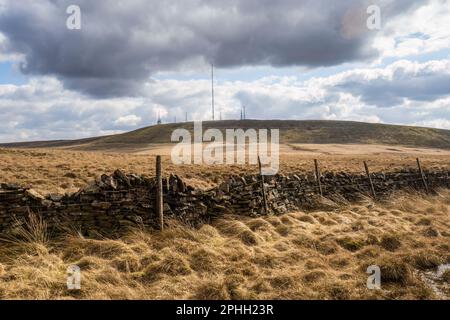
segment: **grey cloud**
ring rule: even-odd
[[[7,45],[10,52],[24,54],[26,61],[22,66],[23,73],[37,75],[53,75],[64,81],[65,87],[101,97],[138,95],[142,93],[142,83],[158,71],[175,70],[194,61],[214,62],[218,67],[226,68],[256,65],[287,66],[298,65],[312,67],[337,65],[346,62],[366,60],[378,54],[370,45],[375,32],[367,32],[365,23],[367,4],[378,3],[384,8],[383,15],[385,19],[400,14],[426,1],[386,0],[369,1],[363,0],[333,1],[319,0],[229,0],[182,0],[169,2],[157,0],[130,0],[123,3],[105,0],[60,0],[24,1],[6,0],[6,8],[0,15],[0,30],[8,39]],[[66,16],[65,9],[72,4],[81,5],[83,22],[81,31],[70,31],[65,28]],[[345,33],[347,29],[353,30],[349,35]]]
[[[438,119],[448,121],[449,113],[448,99],[450,98],[450,60],[442,60],[440,61],[432,61],[420,64],[409,61],[399,61],[383,69],[359,69],[324,78],[308,81],[298,88],[299,95],[278,95],[274,92],[256,93],[250,90],[240,90],[234,94],[234,98],[244,105],[251,106],[257,117],[272,118],[270,117],[281,118],[291,117],[299,119],[326,118],[335,114],[340,117],[349,117],[342,105],[351,109],[355,119],[363,120],[367,118],[376,117],[386,122],[402,123],[401,118],[403,116],[403,123],[411,123],[414,118],[418,122],[417,117],[429,120]],[[406,105],[410,108],[410,113],[405,112]],[[353,112],[363,112],[357,115]],[[427,110],[426,106],[433,106]]]
[[[374,105],[380,108],[388,108],[403,105],[405,99],[422,102],[432,102],[445,97],[450,96],[450,73],[444,73],[445,70],[431,74],[409,72],[406,76],[399,76],[395,71],[392,79],[387,79],[380,77],[367,81],[362,78],[357,80],[353,79],[349,81],[344,80],[343,83],[329,89],[332,92],[347,92],[360,97],[362,101],[369,105]]]
[[[335,93],[331,91],[321,99],[308,100],[303,98],[294,98],[288,95],[284,97],[279,95],[274,95],[269,92],[261,93],[255,93],[244,90],[240,90],[233,97],[240,102],[240,104],[248,107],[247,112],[249,118],[258,119],[324,119],[332,112],[332,106],[339,101],[339,94]],[[305,90],[300,88],[299,88],[299,90]]]

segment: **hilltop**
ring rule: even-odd
[[[280,129],[280,144],[371,144],[450,149],[450,130],[436,129],[420,127],[403,126],[344,121],[308,121],[286,120],[246,120],[242,121],[229,120],[225,121],[211,121],[203,122],[203,130],[214,128],[222,130],[229,129]],[[100,151],[115,150],[128,151],[143,149],[153,144],[165,144],[170,143],[171,134],[176,129],[182,128],[193,131],[193,122],[187,123],[177,123],[156,125],[121,134],[76,140],[46,141],[0,144],[0,147],[13,148],[61,148],[79,150]]]

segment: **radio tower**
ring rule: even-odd
[[[161,116],[160,109],[158,112],[158,117],[157,124],[160,125],[162,124]]]
[[[211,79],[212,97],[212,119],[214,122],[215,118],[215,109],[214,92],[214,64],[211,64]]]

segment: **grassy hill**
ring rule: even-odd
[[[266,121],[254,120],[237,121],[232,120],[228,121],[203,122],[203,129],[217,128],[221,130],[237,128],[248,129],[280,129],[280,143],[346,144],[373,144],[396,145],[450,149],[450,130],[433,129],[429,128],[376,124],[342,121],[322,121],[270,120]],[[170,143],[171,134],[175,129],[182,128],[193,131],[193,123],[186,123],[157,125],[122,134],[79,140],[32,142],[22,143],[0,144],[0,147],[25,148],[67,148],[83,150],[137,149],[144,148],[150,144]]]

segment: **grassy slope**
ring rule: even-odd
[[[48,239],[43,224],[32,224],[31,232],[17,230],[20,237],[9,238],[12,242],[0,242],[0,299],[278,299],[448,299],[450,295],[450,270],[434,283],[440,292],[435,292],[423,277],[443,263],[450,263],[450,227],[448,218],[450,213],[450,191],[444,190],[437,195],[429,196],[398,194],[386,203],[373,203],[368,200],[359,204],[345,204],[337,211],[300,212],[279,216],[254,218],[228,217],[195,230],[174,223],[162,233],[145,230],[136,230],[117,239],[97,238],[84,238],[74,234],[61,239]],[[75,263],[82,269],[82,291],[68,291],[66,286],[67,268]],[[379,265],[382,273],[382,290],[366,290],[367,267],[371,265]]]
[[[211,128],[224,129],[230,128],[257,129],[280,128],[280,138],[282,143],[319,143],[354,144],[358,143],[369,144],[402,145],[420,147],[429,147],[450,149],[450,130],[444,130],[416,127],[399,126],[340,121],[297,121],[275,120],[265,121],[248,120],[244,121],[220,121],[203,123],[204,130]],[[0,147],[69,147],[88,150],[105,150],[113,148],[121,149],[134,148],[140,148],[152,143],[169,143],[171,134],[175,129],[182,128],[192,130],[194,123],[185,123],[183,124],[169,124],[148,127],[123,134],[81,140],[67,141],[40,142],[7,144]]]

